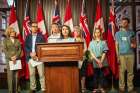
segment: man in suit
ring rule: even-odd
[[[30,85],[31,93],[35,93],[36,87],[35,72],[35,68],[37,67],[38,72],[40,80],[41,88],[41,89],[44,93],[45,89],[45,83],[44,68],[44,64],[42,63],[38,65],[34,66],[33,66],[31,61],[37,61],[38,59],[36,52],[36,43],[45,43],[45,39],[43,35],[42,34],[38,32],[38,27],[37,22],[32,22],[31,27],[31,34],[30,34],[26,37],[25,44],[26,57],[26,61],[28,62],[30,77]]]

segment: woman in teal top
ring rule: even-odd
[[[94,76],[94,88],[97,88],[100,84],[102,88],[103,84],[104,86],[104,78],[103,69],[107,67],[108,67],[107,59],[106,58],[106,54],[108,50],[108,48],[106,42],[102,40],[101,30],[99,28],[95,28],[95,30],[93,32],[93,40],[90,42],[89,49],[91,55],[91,59],[93,60]]]

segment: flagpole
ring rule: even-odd
[[[109,93],[118,93],[118,92],[114,87],[114,82],[113,73],[112,75],[112,80],[111,91],[110,89]]]

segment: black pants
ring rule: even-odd
[[[100,87],[104,87],[105,83],[106,83],[106,79],[105,79],[103,70],[104,68],[99,69],[101,68],[96,68],[94,69],[93,82],[93,88],[95,89],[99,87],[100,85]]]

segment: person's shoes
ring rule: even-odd
[[[125,89],[123,88],[119,88],[119,93],[125,93]]]
[[[92,93],[96,93],[98,89],[94,89],[92,92]]]
[[[43,92],[42,90],[42,93],[46,93],[45,89]]]
[[[46,90],[42,90],[42,93],[46,93]]]
[[[128,93],[137,93],[136,90],[132,89],[128,89]]]
[[[105,89],[103,88],[99,89],[101,90],[101,93],[106,93]]]
[[[35,93],[37,91],[33,90],[29,90],[31,91],[28,93]]]
[[[21,93],[18,91],[16,91],[16,93]]]
[[[81,91],[81,93],[86,93],[86,88],[83,88]]]

